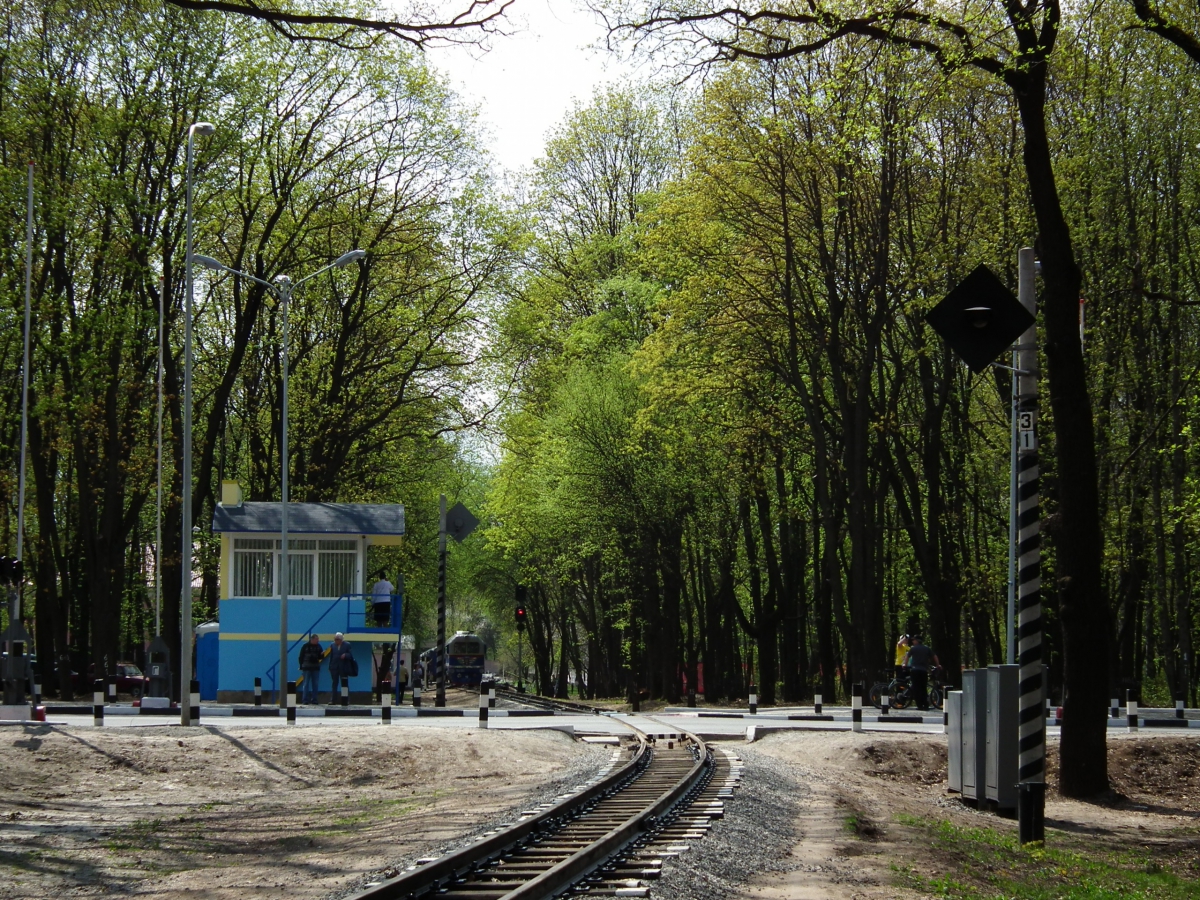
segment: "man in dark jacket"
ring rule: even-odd
[[[343,676],[348,678],[353,676],[355,667],[353,655],[348,642],[344,641],[342,633],[337,632],[329,653],[329,668],[333,683],[331,702],[336,703],[340,693],[341,680]]]
[[[922,637],[918,635],[912,638],[912,643],[904,663],[909,667],[912,675],[912,690],[919,710],[929,710],[928,695],[928,671],[941,664],[933,650],[924,643]]]
[[[320,669],[323,657],[323,649],[320,643],[318,634],[310,634],[309,641],[301,647],[299,655],[299,665],[303,678],[301,704],[314,704],[318,703],[319,677]]]

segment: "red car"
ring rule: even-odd
[[[121,661],[116,664],[114,674],[103,679],[106,691],[110,676],[116,679],[118,695],[125,694],[129,695],[134,699],[139,699],[147,693],[149,686],[149,679],[135,663]],[[76,692],[90,695],[94,678],[95,666],[89,666],[89,677],[86,681],[77,674],[73,672],[72,677]]]

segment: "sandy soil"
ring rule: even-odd
[[[907,816],[947,821],[966,826],[1016,831],[1016,820],[973,809],[945,790],[946,762],[945,737],[925,735],[795,732],[773,735],[754,745],[755,750],[788,763],[811,793],[799,801],[801,839],[792,850],[791,871],[758,879],[746,888],[745,896],[789,900],[857,900],[861,898],[916,898],[926,896],[896,885],[895,866],[907,867],[927,878],[950,870],[929,852],[923,830],[902,824]],[[1200,876],[1200,739],[1110,735],[1108,752],[1114,792],[1092,803],[1064,799],[1052,790],[1046,803],[1048,841],[1084,838],[1127,849],[1140,847]],[[1049,745],[1051,784],[1057,770],[1057,745]]]
[[[326,727],[228,729],[161,727],[89,730],[48,727],[0,728],[0,765],[5,789],[0,796],[0,898],[86,897],[119,894],[151,898],[322,897],[403,857],[430,855],[502,811],[529,804],[545,784],[582,768],[591,773],[603,766],[608,754],[556,732],[450,730],[409,726],[350,725]]]

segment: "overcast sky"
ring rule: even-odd
[[[490,52],[464,48],[435,48],[427,52],[430,64],[448,75],[463,97],[479,106],[483,123],[492,133],[491,149],[500,166],[512,170],[527,166],[542,153],[546,133],[561,120],[575,98],[587,102],[595,87],[627,76],[635,70],[602,49],[606,32],[580,0],[516,0],[509,13],[513,35],[493,38]],[[601,49],[587,49],[594,44]]]

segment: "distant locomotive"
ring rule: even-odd
[[[478,687],[482,678],[484,667],[485,645],[479,636],[471,633],[459,632],[446,642],[446,655],[447,663],[446,680],[448,684],[469,687]],[[429,688],[436,684],[437,658],[437,648],[431,648],[421,654],[420,658],[425,670],[425,683]]]

